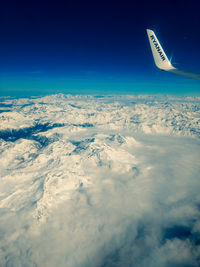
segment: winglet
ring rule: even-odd
[[[155,63],[158,68],[162,70],[168,71],[172,73],[177,74],[191,78],[195,79],[200,80],[200,73],[195,73],[182,70],[178,69],[171,65],[171,64],[164,51],[157,38],[155,34],[152,30],[148,29],[147,28],[147,33],[149,40],[153,56]]]
[[[167,71],[175,69],[171,64],[164,51],[157,38],[155,34],[152,30],[148,29],[147,28],[147,33],[149,40],[153,56],[156,66],[162,70],[166,70]]]

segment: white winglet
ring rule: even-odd
[[[174,68],[171,64],[165,53],[158,40],[156,37],[155,33],[151,30],[147,29],[147,32],[151,48],[154,60],[157,67],[163,70],[167,70],[174,69]]]
[[[159,69],[171,72],[177,74],[200,80],[200,74],[184,71],[178,69],[173,66],[172,65],[166,55],[155,34],[152,30],[148,29],[147,28],[147,33],[149,40],[153,56],[154,60],[156,65]]]

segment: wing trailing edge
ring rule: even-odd
[[[178,69],[173,66],[169,60],[155,34],[152,30],[148,29],[147,28],[147,33],[154,60],[155,63],[158,68],[162,70],[167,71],[172,73],[182,75],[191,78],[195,79],[200,80],[200,74],[198,73],[189,72],[181,70]]]

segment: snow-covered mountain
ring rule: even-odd
[[[198,136],[200,135],[199,127],[200,119],[200,97],[189,97],[181,98],[169,96],[148,96],[143,95],[135,96],[75,96],[58,94],[34,99],[5,99],[2,104],[0,117],[1,125],[1,135],[5,131],[16,130],[29,131],[29,129],[34,132],[39,128],[38,132],[48,130],[57,127],[63,127],[68,131],[79,131],[83,128],[91,127],[106,130],[131,130],[131,132],[141,132],[151,134]]]
[[[71,267],[96,266],[200,266],[200,243],[200,197],[199,193],[200,179],[200,97],[152,96],[145,95],[131,96],[77,96],[57,94],[39,98],[20,99],[2,98],[0,106],[0,266],[67,266]]]

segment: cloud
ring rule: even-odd
[[[199,180],[200,167],[199,163],[200,139],[184,135],[191,133],[190,127],[196,126],[195,134],[199,129],[192,118],[197,118],[198,102],[194,110],[194,100],[168,100],[168,104],[163,104],[162,99],[156,99],[157,104],[147,101],[148,97],[144,98],[147,104],[129,103],[133,99],[119,98],[116,103],[115,97],[105,98],[54,96],[33,100],[33,105],[22,107],[26,100],[12,100],[15,104],[7,117],[7,129],[16,122],[12,136],[13,140],[1,139],[0,167],[1,171],[0,212],[0,265],[5,266],[88,266],[104,267],[109,266],[199,266],[200,236],[199,213],[200,213]],[[163,123],[162,117],[168,116],[167,122],[176,120],[174,108],[182,114],[190,114],[189,121],[182,120],[182,130],[168,132],[163,135],[152,130],[151,134],[135,131],[127,116],[135,109],[140,116],[136,117],[140,124],[152,125],[153,121],[152,116],[161,116],[154,121]],[[40,128],[31,126],[38,115],[40,119]],[[42,136],[50,141],[44,146],[39,145]],[[21,124],[30,126],[19,130],[19,117],[23,120]],[[14,116],[17,108],[20,116]],[[187,108],[179,111],[187,106],[184,101],[188,101]],[[46,112],[42,112],[44,104]],[[16,138],[16,133],[22,133]],[[32,109],[38,112],[33,114]],[[171,107],[166,109],[166,105]]]

